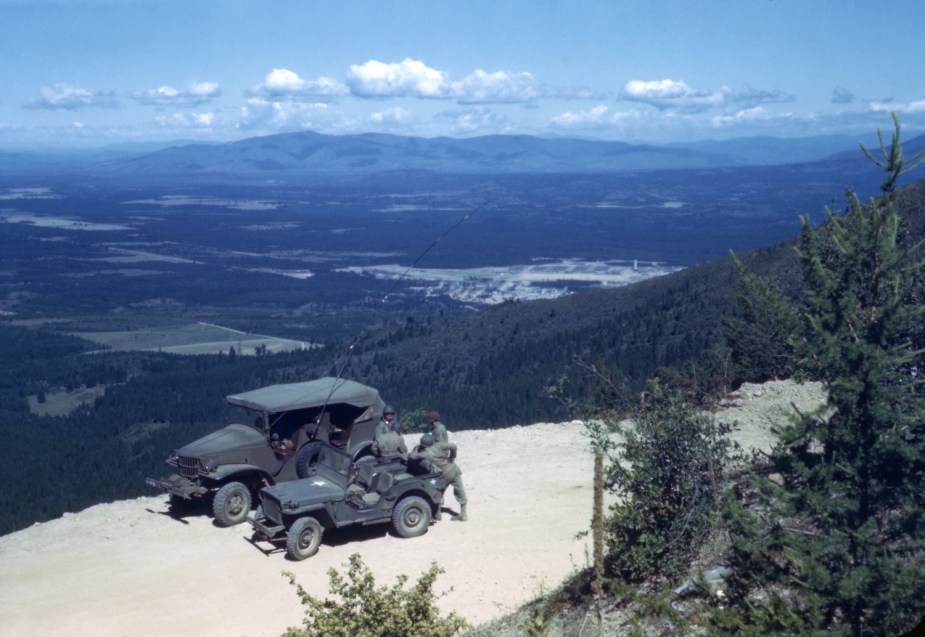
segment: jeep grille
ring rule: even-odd
[[[274,498],[265,497],[261,499],[264,515],[266,519],[276,524],[282,523],[282,518],[279,501]]]
[[[198,477],[199,462],[198,458],[192,458],[181,456],[177,458],[177,463],[179,474],[184,477],[191,478]]]

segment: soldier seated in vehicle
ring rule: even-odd
[[[298,447],[298,440],[301,429],[299,423],[291,417],[284,415],[274,415],[276,420],[271,420],[271,445],[276,455],[280,457],[291,457],[295,452]]]
[[[403,461],[407,459],[408,450],[401,433],[401,423],[396,420],[391,422],[389,431],[381,435],[373,442],[372,449],[373,453],[381,460],[398,459]]]

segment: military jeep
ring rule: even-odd
[[[176,470],[173,474],[159,479],[147,478],[146,484],[170,494],[171,505],[179,507],[191,501],[210,501],[217,524],[229,526],[244,522],[260,488],[308,476],[322,449],[331,447],[339,450],[352,460],[371,454],[374,431],[384,405],[377,390],[350,380],[326,377],[312,381],[274,385],[226,397],[226,424],[223,428],[171,452],[165,462]]]
[[[324,530],[355,525],[390,523],[394,532],[402,538],[416,537],[426,532],[441,500],[445,486],[438,473],[432,472],[428,466],[388,459],[384,460],[365,458],[353,463],[348,454],[331,447],[324,447],[308,478],[263,488],[260,492],[260,504],[255,515],[248,518],[254,530],[252,543],[265,541],[275,545],[285,541],[287,556],[293,560],[303,560],[318,552]]]

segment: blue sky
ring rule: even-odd
[[[925,131],[925,3],[920,0],[613,0],[374,1],[244,0],[0,0],[0,148],[88,147],[133,142],[180,140],[217,142],[290,131],[309,130],[332,134],[381,132],[428,137],[524,134],[657,143],[761,135],[798,137],[821,134],[865,135],[891,127],[890,111],[898,112],[908,137]]]

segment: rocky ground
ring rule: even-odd
[[[384,527],[338,530],[326,534],[318,554],[302,562],[290,562],[280,550],[264,552],[250,542],[250,527],[218,528],[208,516],[170,517],[164,495],[102,504],[0,538],[0,634],[22,637],[58,634],[91,634],[97,637],[158,636],[276,636],[300,621],[303,612],[295,592],[280,573],[290,570],[309,593],[323,597],[328,591],[328,568],[342,569],[350,554],[359,553],[381,584],[392,584],[402,572],[415,579],[435,561],[447,571],[437,579],[437,589],[445,593],[440,603],[444,611],[456,611],[472,623],[486,625],[557,586],[564,578],[588,565],[589,540],[578,535],[590,526],[593,458],[581,423],[531,425],[500,430],[452,432],[470,499],[470,522],[440,521],[420,538],[400,539]],[[792,403],[806,410],[818,404],[823,395],[818,385],[800,385],[788,381],[743,386],[716,417],[741,423],[734,435],[745,446],[767,446],[771,422],[781,421]],[[574,627],[560,634],[578,634],[580,618],[573,618]],[[448,509],[458,510],[453,496],[447,496]]]

